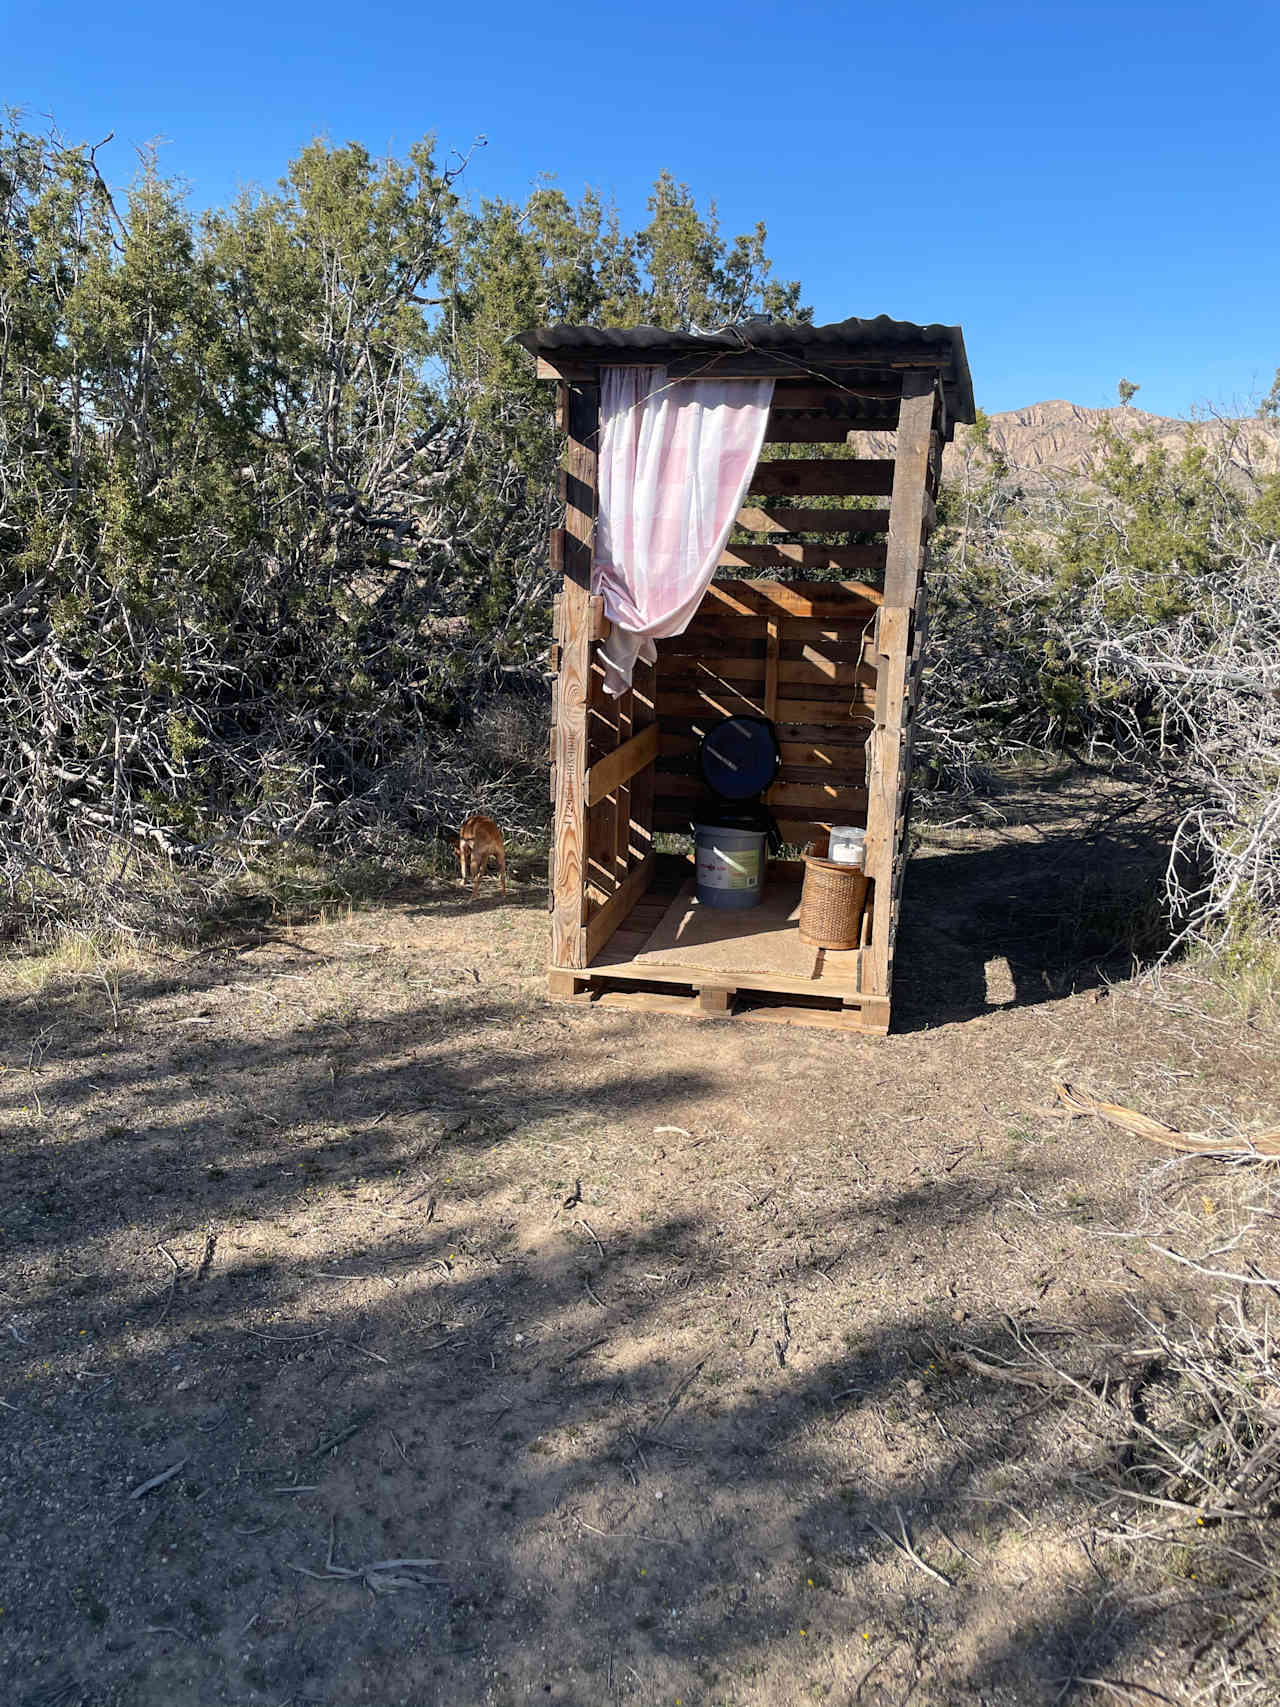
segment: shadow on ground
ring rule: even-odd
[[[972,848],[917,852],[908,869],[896,957],[894,1028],[910,1030],[973,1018],[992,1009],[1051,1001],[1132,975],[1135,965],[1155,959],[1169,943],[1161,894],[1169,850],[1167,828],[1138,820],[1098,829],[1077,825]]]
[[[1059,1707],[1150,1664],[1175,1615],[1097,1551],[1089,1477],[1130,1443],[1130,1417],[1118,1399],[1114,1429],[1079,1429],[1060,1399],[971,1375],[947,1354],[955,1342],[998,1362],[1014,1329],[1052,1345],[1132,1340],[1138,1271],[1089,1229],[1124,1226],[1132,1194],[1114,1140],[1095,1149],[1078,1130],[1033,1146],[992,1136],[1026,1090],[1000,1063],[1059,1048],[1026,1011],[1088,981],[1109,952],[1104,925],[1054,926],[1053,896],[1115,856],[1065,832],[1036,843],[919,860],[901,955],[922,967],[903,1014],[918,1029],[990,1009],[985,967],[1003,953],[1016,986],[1003,1043],[968,1086],[965,1038],[873,1040],[754,1026],[745,1056],[715,1046],[739,1029],[552,1009],[540,999],[540,919],[452,892],[398,896],[383,941],[365,920],[338,960],[332,936],[259,932],[170,974],[135,980],[112,1005],[49,991],[11,1013],[0,1095],[1,1376],[0,1665],[25,1707],[510,1706],[531,1701],[734,1707],[831,1701],[843,1707]],[[477,945],[509,923],[514,945],[483,983]]]

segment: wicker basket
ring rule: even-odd
[[[863,912],[867,898],[868,878],[863,869],[807,854],[804,860],[805,870],[799,920],[799,936],[808,945],[834,950],[851,950],[859,947]]]

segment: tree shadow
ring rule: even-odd
[[[1170,848],[1166,829],[1139,822],[1107,829],[1061,829],[988,847],[916,854],[907,873],[895,962],[894,1029],[909,1031],[964,1021],[999,1009],[1056,1000],[1130,976],[1136,965],[1156,958],[1171,940],[1161,893]]]
[[[1056,1196],[1063,1180],[1056,1155],[1025,1158],[1014,1177],[969,1171],[819,1182],[802,1218],[778,1209],[776,1182],[737,1189],[732,1144],[698,1134],[699,1199],[674,1198],[652,1150],[627,1152],[640,1191],[625,1217],[574,1173],[608,1124],[647,1133],[676,1107],[690,1127],[718,1089],[694,1050],[663,1068],[654,1021],[610,1015],[607,1056],[566,1048],[575,1024],[523,996],[470,988],[367,1018],[342,1011],[259,1032],[249,1016],[217,1045],[174,1037],[167,998],[264,981],[309,959],[289,942],[267,969],[219,953],[173,979],[135,980],[120,1034],[67,991],[17,1015],[11,1048],[34,1052],[51,1026],[66,1029],[62,1063],[0,1165],[5,1466],[0,1657],[28,1706],[187,1707],[411,1702],[497,1707],[546,1698],[588,1706],[832,1701],[846,1707],[980,1700],[1038,1707],[1087,1699],[1083,1677],[1149,1656],[1162,1625],[1134,1616],[1125,1582],[1074,1546],[1092,1508],[1080,1475],[1117,1443],[1074,1433],[1060,1401],[979,1379],[944,1356],[953,1335],[993,1361],[1009,1351],[1008,1325],[1125,1343],[1136,1323],[1121,1293],[1064,1298],[1052,1323],[1000,1294],[996,1273],[958,1324],[954,1292],[967,1266],[990,1264],[990,1221],[1016,1192]],[[791,1048],[797,1109],[829,1078],[829,1056]],[[1025,940],[1049,864],[1016,893],[1002,941]],[[1090,1177],[1082,1192],[1097,1219],[1121,1220],[1119,1188]],[[0,1080],[0,1109],[12,1114],[33,1099],[36,1069]],[[989,898],[1023,878],[1020,847],[973,891]],[[115,1125],[96,1111],[127,1092],[135,1118]],[[459,897],[429,898],[449,917]]]
[[[339,873],[330,881],[313,885],[313,894],[304,890],[285,896],[271,888],[231,899],[204,921],[200,944],[209,952],[280,940],[292,929],[325,920],[347,907],[356,915],[370,908],[420,917],[447,917],[474,911],[526,912],[545,908],[546,857],[513,858],[508,869],[509,887],[504,897],[496,874],[483,876],[478,894],[456,877],[388,878],[380,874],[363,883]]]
[[[57,1432],[60,1484],[42,1487],[37,1436],[15,1443],[11,1541],[32,1573],[58,1579],[55,1554],[73,1550],[79,1595],[25,1607],[24,1701],[47,1701],[65,1619],[78,1627],[70,1699],[117,1703],[452,1701],[463,1707],[550,1697],[575,1703],[739,1700],[736,1680],[758,1678],[763,1700],[950,1701],[951,1690],[1034,1705],[1083,1698],[1072,1669],[1113,1663],[1143,1642],[1140,1624],[1048,1579],[1005,1619],[1004,1641],[966,1651],[956,1632],[987,1600],[964,1561],[1021,1535],[997,1506],[1080,1515],[1082,1499],[1060,1460],[1008,1474],[1060,1427],[1044,1406],[937,1365],[948,1322],[937,1305],[863,1327],[855,1347],[791,1366],[789,1336],[753,1362],[747,1325],[731,1319],[698,1359],[663,1344],[663,1325],[688,1305],[688,1288],[651,1284],[654,1261],[701,1276],[718,1234],[702,1217],[673,1218],[604,1243],[575,1235],[567,1256],[492,1247],[478,1201],[465,1221],[409,1239],[393,1233],[361,1258],[369,1280],[412,1274],[419,1284],[362,1304],[313,1305],[304,1321],[259,1321],[272,1296],[261,1271],[221,1289],[188,1272],[144,1344],[126,1332],[139,1307],[126,1286],[94,1330],[126,1347],[105,1386],[65,1390],[40,1418]],[[900,1258],[940,1212],[961,1223],[981,1209],[949,1182],[932,1192],[875,1194],[867,1213],[893,1229]],[[358,1565],[428,1558],[433,1581],[380,1595]],[[1008,1340],[995,1308],[965,1328],[969,1345],[995,1356]],[[180,1469],[141,1501],[128,1493],[163,1461]],[[487,1247],[463,1275],[447,1255],[469,1239]],[[97,1449],[105,1406],[115,1406],[110,1462]],[[94,1519],[43,1527],[55,1510],[94,1512]],[[1092,1324],[1111,1336],[1126,1331],[1120,1309]],[[620,1362],[613,1343],[624,1336],[644,1353]],[[927,1424],[928,1455],[903,1449]]]

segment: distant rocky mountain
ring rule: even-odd
[[[1017,410],[990,415],[990,444],[1015,468],[1030,475],[1055,476],[1085,473],[1093,453],[1097,429],[1106,421],[1125,435],[1149,428],[1158,442],[1176,451],[1190,431],[1212,442],[1235,441],[1240,459],[1247,457],[1255,475],[1280,471],[1280,423],[1256,419],[1188,421],[1154,415],[1132,407],[1088,408],[1062,400],[1049,400]],[[982,454],[973,443],[973,429],[961,426],[945,454],[944,471],[948,479],[959,477],[967,458],[981,462]]]

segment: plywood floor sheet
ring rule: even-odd
[[[800,941],[798,926],[800,888],[792,879],[768,875],[761,904],[751,909],[716,909],[700,904],[691,878],[682,887],[634,960],[637,968],[648,965],[732,974],[775,974],[794,979],[818,979],[821,951]]]

